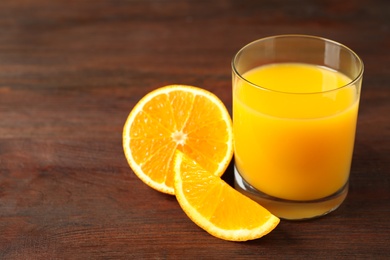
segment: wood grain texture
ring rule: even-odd
[[[390,256],[390,93],[389,89],[390,5],[387,0],[306,1],[272,0],[255,1],[245,0],[190,1],[158,0],[1,0],[0,5],[0,259],[226,259],[253,258],[280,259],[308,258],[385,259]],[[242,243],[227,242],[212,237],[192,223],[184,214],[173,196],[164,195],[150,189],[133,174],[124,157],[121,144],[122,127],[128,114],[137,101],[150,90],[169,84],[179,83],[199,86],[216,93],[231,111],[231,82],[230,61],[237,50],[250,41],[267,36],[287,33],[313,34],[333,39],[350,47],[360,55],[366,65],[348,199],[338,210],[323,218],[302,222],[283,221],[272,233],[258,240]],[[230,167],[223,177],[231,184],[234,170]]]

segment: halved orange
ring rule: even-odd
[[[205,169],[219,176],[223,174],[232,158],[233,153],[232,134],[232,123],[231,118],[226,108],[220,99],[209,91],[195,87],[183,85],[171,85],[154,90],[149,93],[138,102],[129,114],[123,129],[123,149],[128,162],[135,174],[147,185],[161,192],[174,194],[173,182],[174,178],[173,163],[175,153],[178,149]]]
[[[280,220],[260,205],[237,191],[230,186],[217,176],[210,172],[181,152],[177,152],[175,160],[175,180],[174,184],[176,197],[180,205],[183,210],[191,220],[210,234],[221,239],[233,241],[243,241],[257,239],[271,232],[278,224]]]

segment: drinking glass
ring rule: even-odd
[[[280,218],[294,220],[311,218],[321,216],[334,210],[343,202],[347,195],[361,88],[363,69],[363,62],[351,49],[337,42],[320,37],[305,35],[278,35],[257,40],[243,47],[232,59],[233,116],[235,172],[235,188],[259,203]]]

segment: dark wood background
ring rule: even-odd
[[[385,259],[390,257],[390,76],[390,2],[386,0],[277,1],[223,0],[210,1],[128,0],[1,0],[0,5],[0,259],[215,259],[262,258]],[[231,111],[231,82],[230,61],[237,50],[249,42],[262,37],[290,33],[318,35],[341,42],[356,51],[366,63],[354,158],[351,172],[349,197],[338,210],[323,218],[302,222],[283,221],[272,233],[256,241],[237,243],[216,239],[199,228],[186,217],[173,196],[160,194],[143,184],[133,173],[127,164],[122,149],[122,128],[128,114],[137,101],[148,92],[164,85],[177,83],[195,85],[209,90],[218,95]],[[233,172],[231,166],[223,177],[231,184]]]

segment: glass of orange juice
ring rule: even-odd
[[[337,42],[319,37],[302,35],[280,35],[257,40],[243,47],[232,60],[233,90],[233,119],[235,159],[235,188],[258,202],[280,218],[296,220],[322,216],[336,209],[346,198],[355,137],[355,133],[363,71],[363,62],[351,49]]]

